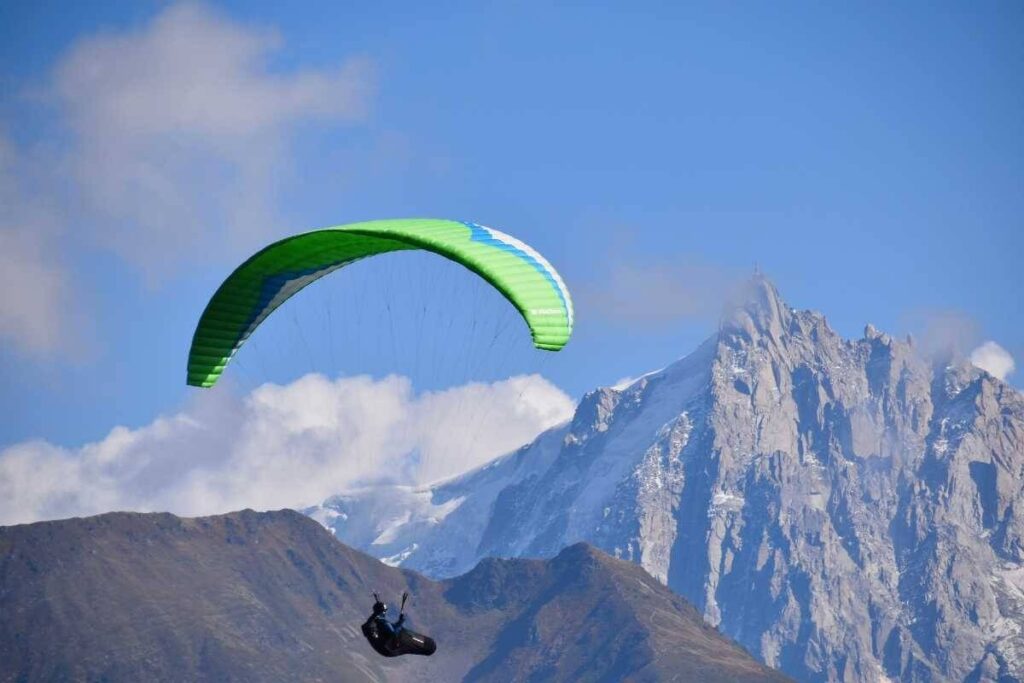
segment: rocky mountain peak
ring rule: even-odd
[[[690,355],[621,389],[599,389],[585,396],[572,423],[551,431],[511,456],[421,494],[432,501],[397,533],[389,527],[381,554],[406,556],[405,565],[441,575],[461,571],[485,555],[549,557],[581,539],[638,565],[696,605],[705,618],[772,665],[806,681],[1003,681],[1024,679],[1024,400],[1019,391],[964,363],[936,364],[911,343],[867,325],[862,339],[846,340],[829,327],[823,314],[789,307],[769,280],[759,273],[748,282],[736,308],[724,317],[717,333]],[[346,539],[344,523],[333,528]]]
[[[764,274],[756,273],[738,288],[733,300],[728,303],[721,324],[722,330],[742,332],[749,338],[765,335],[778,340],[788,327],[793,312],[782,299],[775,285]]]
[[[621,400],[621,393],[614,389],[605,387],[587,393],[580,402],[574,414],[571,426],[571,433],[577,439],[581,441],[593,435],[607,431],[616,409]]]

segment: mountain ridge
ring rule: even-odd
[[[636,566],[614,559],[584,544],[571,546],[551,560],[487,560],[466,575],[437,583],[409,570],[392,568],[343,544],[308,517],[289,510],[261,513],[248,510],[210,517],[182,518],[166,513],[110,513],[94,517],[0,527],[0,681],[64,680],[429,681],[548,681],[673,680],[673,676],[712,681],[789,681],[766,667],[704,622],[696,611]],[[375,589],[387,600],[409,590],[411,626],[436,638],[440,647],[434,657],[379,658],[358,629],[368,615]]]

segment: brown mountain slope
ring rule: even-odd
[[[265,513],[245,512],[187,520],[167,514],[112,513],[96,517],[0,528],[0,681],[68,680],[145,681],[215,680],[274,681],[459,680],[526,681],[785,680],[703,623],[698,613],[636,566],[611,558],[585,545],[573,546],[552,560],[486,560],[465,576],[437,583],[412,572],[391,568],[340,543],[315,522],[293,511]],[[440,650],[432,658],[378,658],[358,632],[375,589],[390,597],[409,589],[414,627],[437,638]]]
[[[707,624],[690,604],[667,590],[637,565],[613,558],[586,544],[575,544],[551,560],[484,560],[469,573],[447,582],[446,598],[464,614],[472,616],[496,610],[501,617],[489,654],[469,671],[469,680],[666,681],[720,681],[789,680],[769,670]]]

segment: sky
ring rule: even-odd
[[[565,418],[584,391],[666,365],[710,335],[725,294],[758,266],[791,305],[823,311],[837,331],[856,339],[866,323],[934,345],[953,343],[977,364],[1021,387],[1024,336],[1021,256],[1024,244],[1024,7],[1019,3],[675,3],[551,5],[547,3],[112,3],[4,3],[0,8],[0,490],[22,491],[0,514],[0,523],[118,507],[206,512],[246,505],[295,505],[377,476],[415,484],[452,474],[506,451]],[[573,342],[558,354],[536,354],[497,297],[463,273],[427,258],[362,264],[308,291],[268,321],[213,393],[185,387],[183,366],[196,320],[217,284],[246,256],[276,238],[314,228],[382,217],[447,217],[492,225],[530,243],[561,271],[578,304]],[[469,420],[476,433],[450,443]]]

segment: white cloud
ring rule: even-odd
[[[351,59],[333,68],[282,72],[270,67],[269,58],[283,42],[275,32],[242,25],[196,3],[170,6],[147,25],[135,31],[99,35],[79,41],[56,66],[50,92],[73,133],[73,147],[64,169],[74,180],[81,204],[93,218],[94,237],[138,266],[158,272],[213,251],[255,243],[280,226],[275,195],[291,163],[290,138],[303,122],[344,123],[364,118],[372,89],[370,66],[366,59]]]
[[[18,153],[8,139],[0,133],[0,217],[0,312],[0,339],[13,344],[23,352],[32,355],[46,355],[63,347],[68,338],[67,320],[71,302],[71,292],[62,259],[54,245],[56,217],[48,204],[39,197],[31,181],[31,166]]]
[[[1004,381],[1008,375],[1015,371],[1015,362],[1010,353],[994,341],[986,341],[972,351],[969,357],[971,363],[975,366]]]
[[[221,388],[198,394],[195,403],[178,415],[159,419],[137,430],[116,427],[100,442],[68,450],[43,441],[24,442],[0,451],[0,525],[104,512],[112,509],[167,510],[180,514],[208,514],[247,507],[269,509],[314,504],[346,488],[383,480],[417,485],[460,473],[524,444],[540,432],[572,417],[573,401],[539,375],[519,376],[491,384],[473,383],[441,392],[415,394],[407,378],[392,376],[379,380],[363,376],[332,380],[312,373],[286,386],[264,385],[242,399]]]
[[[67,278],[63,270],[53,260],[52,252],[48,253],[41,240],[30,232],[0,226],[0,291],[5,292],[0,298],[0,337],[12,342],[23,351],[33,355],[45,355],[61,347],[65,327],[63,310],[68,294]]]
[[[239,24],[199,4],[171,5],[145,25],[134,30],[96,35],[78,41],[59,59],[45,93],[56,108],[60,125],[45,128],[45,161],[28,145],[17,146],[0,131],[0,282],[0,340],[29,356],[44,356],[79,346],[82,299],[67,267],[71,249],[90,243],[111,249],[151,276],[164,274],[184,264],[257,244],[289,222],[281,218],[276,194],[294,161],[290,141],[300,126],[308,121],[331,125],[355,122],[365,117],[373,88],[370,62],[359,57],[319,69],[279,70],[268,62],[283,41],[274,31]]]
[[[735,273],[721,267],[683,260],[669,261],[662,257],[642,261],[617,254],[608,261],[613,265],[601,277],[579,288],[580,303],[595,316],[600,316],[612,322],[630,325],[639,324],[665,325],[688,319],[713,318],[733,296],[743,280]]]
[[[962,358],[966,350],[972,348],[979,340],[978,326],[970,316],[964,312],[952,309],[922,309],[910,313],[907,321],[910,328],[915,332],[914,337],[920,345],[920,349],[928,357],[940,361],[947,362],[952,358]]]

